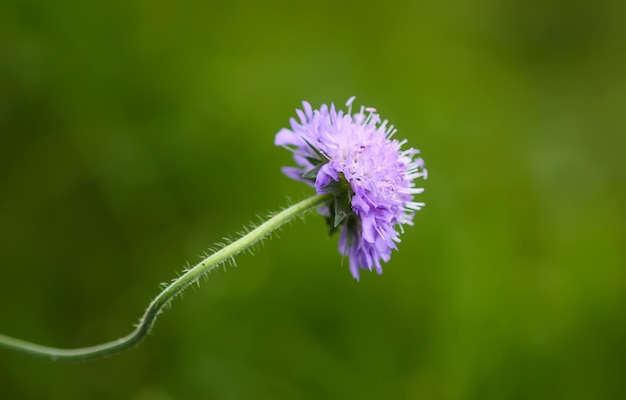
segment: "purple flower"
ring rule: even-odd
[[[391,138],[397,130],[385,120],[381,120],[375,109],[362,107],[352,114],[353,96],[345,103],[349,111],[336,110],[334,104],[321,106],[319,110],[313,110],[309,102],[303,102],[303,110],[295,110],[300,120],[290,119],[291,129],[282,128],[276,135],[275,144],[290,149],[298,167],[284,167],[283,171],[288,177],[308,183],[315,188],[318,194],[333,193],[334,197],[321,212],[327,217],[331,232],[340,230],[339,250],[342,255],[349,257],[350,270],[355,279],[359,280],[359,269],[375,270],[382,274],[381,260],[387,262],[400,239],[398,230],[403,231],[403,224],[412,225],[415,211],[423,207],[424,203],[414,201],[414,195],[423,192],[423,188],[415,187],[414,179],[428,177],[418,150],[411,148],[404,150],[400,148],[407,142]]]

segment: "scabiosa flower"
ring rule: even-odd
[[[359,280],[359,269],[375,270],[382,274],[381,260],[387,262],[400,239],[398,230],[403,231],[403,224],[413,225],[414,212],[422,208],[425,203],[413,201],[415,194],[423,193],[423,188],[416,188],[414,181],[418,178],[427,178],[427,171],[418,150],[412,148],[401,150],[407,140],[399,141],[392,137],[397,130],[385,120],[381,120],[375,109],[362,107],[352,114],[352,96],[346,104],[348,111],[336,110],[334,104],[321,106],[319,110],[313,110],[308,102],[303,102],[303,110],[295,110],[300,120],[290,119],[291,129],[282,128],[276,135],[275,144],[290,149],[298,167],[284,167],[283,172],[289,177],[312,185],[318,194],[333,193],[333,198],[320,212],[327,217],[331,233],[340,230],[339,252],[349,258],[350,271],[355,279]]]

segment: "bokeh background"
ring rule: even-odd
[[[159,319],[151,337],[137,349],[106,360],[84,364],[57,364],[2,350],[0,354],[0,399],[15,399],[621,399],[626,398],[626,73],[626,10],[623,1],[402,1],[318,2],[3,0],[0,6],[0,332],[47,345],[66,347],[91,345],[126,335],[164,282],[218,241],[261,216],[311,194],[308,187],[283,177],[278,168],[291,162],[289,153],[273,146],[273,137],[305,99],[317,106],[357,95],[357,103],[375,107],[399,128],[398,137],[421,149],[430,173],[422,199],[427,203],[381,276],[364,272],[360,284],[353,280],[321,218],[312,215],[285,228],[277,238],[238,260],[238,266],[213,273],[199,289],[190,290]]]

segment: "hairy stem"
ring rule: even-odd
[[[316,195],[293,205],[278,213],[240,238],[207,257],[193,267],[187,270],[169,285],[152,301],[142,317],[136,329],[128,335],[113,341],[94,346],[71,349],[53,348],[32,343],[0,334],[0,347],[55,361],[84,361],[104,358],[131,348],[137,345],[148,335],[158,316],[166,305],[189,286],[199,280],[202,276],[229,259],[270,235],[284,224],[312,209],[322,204],[330,198],[328,194],[323,195]]]

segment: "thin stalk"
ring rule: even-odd
[[[135,347],[148,335],[158,316],[166,306],[179,294],[192,284],[196,282],[204,275],[219,265],[235,256],[270,235],[284,224],[329,200],[332,195],[324,194],[311,197],[293,205],[278,213],[240,238],[207,257],[193,267],[187,270],[169,285],[152,301],[142,317],[137,327],[128,335],[116,340],[98,345],[80,348],[68,349],[49,347],[25,341],[0,334],[0,347],[6,348],[33,356],[48,359],[54,361],[88,361],[107,357]]]

